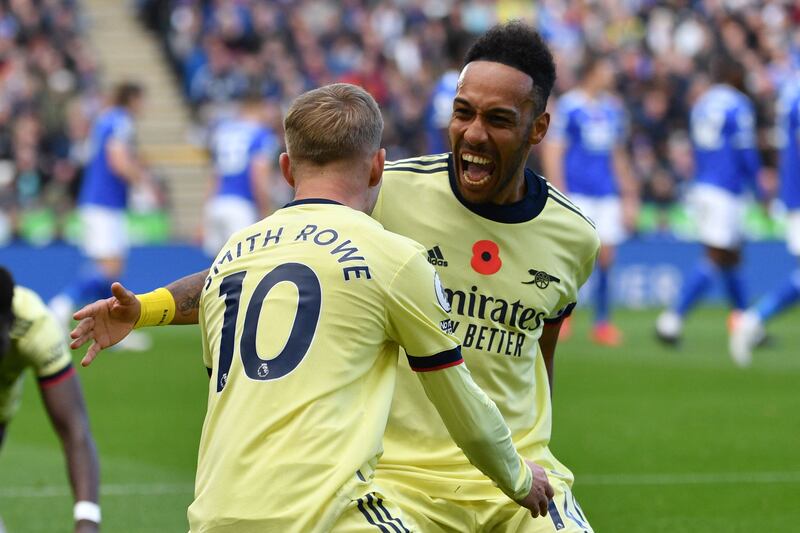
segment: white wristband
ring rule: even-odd
[[[77,501],[74,506],[74,521],[87,520],[99,524],[101,521],[101,513],[100,506],[96,503],[88,501]]]

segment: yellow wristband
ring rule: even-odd
[[[158,326],[170,324],[174,317],[176,308],[174,299],[171,293],[165,288],[160,288],[156,290],[142,295],[136,295],[140,302],[141,306],[140,316],[134,326],[134,329],[150,326]]]

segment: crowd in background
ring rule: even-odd
[[[382,106],[387,123],[385,143],[392,159],[427,152],[425,131],[431,93],[440,76],[458,62],[469,41],[498,21],[517,17],[536,25],[554,50],[559,71],[554,97],[575,85],[583,53],[588,49],[612,57],[618,73],[617,90],[629,113],[630,141],[636,175],[643,181],[645,200],[668,205],[676,199],[680,186],[692,176],[692,159],[686,130],[690,105],[707,82],[709,56],[724,51],[743,62],[748,72],[747,89],[758,107],[759,141],[767,165],[774,165],[774,102],[780,85],[800,63],[800,5],[790,0],[604,0],[523,2],[514,0],[443,0],[343,1],[173,0],[167,1],[142,1],[151,25],[161,32],[167,50],[199,121],[213,121],[239,95],[255,84],[267,98],[281,108],[306,89],[335,81],[357,82],[367,88]]]
[[[748,71],[747,90],[757,105],[760,147],[766,164],[774,167],[774,104],[780,84],[800,65],[800,4],[791,0],[590,0],[576,1],[464,0],[137,0],[139,15],[161,40],[201,130],[233,111],[235,101],[256,88],[273,107],[271,126],[280,134],[280,115],[292,99],[309,88],[336,81],[356,83],[366,87],[381,105],[386,123],[384,143],[392,160],[429,152],[431,95],[442,75],[456,67],[471,40],[497,22],[517,17],[535,25],[551,45],[559,68],[554,98],[575,84],[584,51],[590,50],[611,56],[617,70],[616,90],[627,108],[630,131],[629,144],[636,175],[642,182],[645,202],[671,206],[692,174],[691,149],[686,131],[689,107],[707,81],[708,58],[722,50],[741,60]],[[0,242],[7,238],[18,211],[44,205],[59,213],[71,207],[86,152],[85,136],[100,104],[97,63],[85,39],[77,0],[2,0],[0,10]]]
[[[73,207],[82,168],[88,155],[87,139],[92,117],[102,104],[98,82],[98,65],[85,37],[84,22],[74,0],[0,0],[0,244],[9,240],[18,229],[21,213],[46,208],[58,215],[63,215]]]

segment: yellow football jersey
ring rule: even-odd
[[[282,532],[328,531],[344,508],[369,492],[395,387],[399,343],[409,352],[408,363],[418,370],[444,368],[462,362],[457,339],[452,336],[445,295],[420,244],[386,231],[368,215],[328,200],[300,200],[232,236],[214,262],[201,297],[200,312],[204,359],[210,373],[207,412],[200,443],[195,498],[188,512],[191,531]]]
[[[0,422],[7,422],[17,410],[21,394],[24,378],[23,373],[26,368],[32,368],[42,386],[48,386],[59,382],[73,373],[69,349],[65,341],[64,333],[37,294],[29,289],[17,285],[14,289],[11,309],[15,319],[10,332],[10,349],[0,360]]]
[[[452,332],[462,340],[462,353],[476,383],[493,399],[511,430],[514,443],[522,456],[534,460],[571,485],[573,475],[553,457],[548,448],[551,432],[551,400],[547,375],[538,341],[546,322],[560,319],[575,306],[578,290],[591,273],[600,244],[594,227],[570,201],[543,178],[527,170],[527,196],[513,205],[471,204],[459,196],[453,173],[451,155],[445,154],[386,163],[382,187],[373,216],[389,230],[409,237],[426,246],[429,261],[436,265],[452,304]],[[424,488],[433,497],[464,499],[497,497],[499,491],[472,465],[455,445],[434,410],[426,403],[419,384],[401,361],[396,394],[384,440],[385,451],[376,474],[378,481],[394,472],[411,473],[431,482]]]

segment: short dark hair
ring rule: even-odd
[[[539,33],[521,21],[515,20],[507,23],[495,25],[479,38],[468,50],[464,59],[464,66],[474,61],[488,61],[501,63],[514,68],[530,76],[533,80],[535,103],[537,114],[543,112],[556,78],[555,63],[551,52]]]
[[[115,106],[122,107],[129,107],[133,101],[143,95],[144,91],[143,87],[138,83],[129,81],[125,81],[120,83],[115,87],[113,95],[113,102]]]

